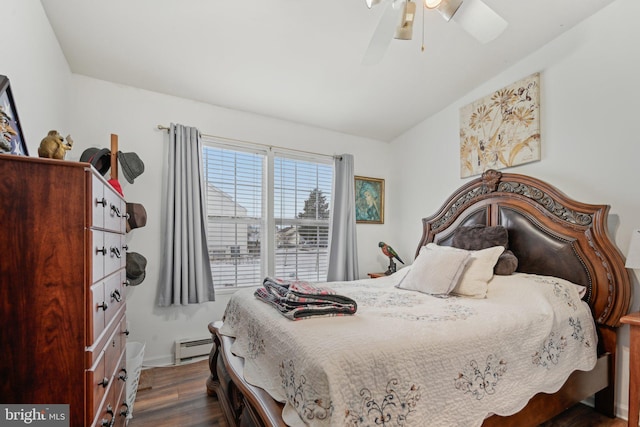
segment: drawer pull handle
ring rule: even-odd
[[[111,416],[111,420],[109,421],[103,419],[102,421],[102,425],[105,426],[111,427],[115,425],[114,411],[110,404],[107,405],[106,413],[110,415]],[[106,425],[103,423],[107,422],[107,424]]]
[[[120,413],[121,416],[128,416],[129,412],[129,407],[127,403],[126,402],[122,402],[122,406],[125,408],[121,410]]]
[[[97,384],[100,385],[104,388],[106,388],[109,384],[109,379],[105,377]],[[109,411],[109,406],[107,410],[108,413]]]
[[[127,329],[123,332],[125,336],[128,336],[130,333],[131,332]]]
[[[103,248],[96,248],[96,254],[102,253],[103,256],[106,255],[107,252],[105,247],[101,247]]]
[[[128,279],[124,281],[123,284],[126,286],[130,286],[130,282]]]
[[[121,258],[121,254],[119,249],[115,247],[111,247],[110,249],[111,253],[115,255],[116,257],[116,258],[120,259]]]
[[[103,205],[101,206],[106,207],[107,202],[105,198],[104,197],[101,199],[96,199],[96,205]]]
[[[102,308],[103,311],[106,311],[108,309],[108,305],[107,303],[103,301],[103,302],[97,305],[97,308]]]
[[[102,419],[101,422],[101,426],[104,427],[108,427],[114,424],[108,420],[104,419]]]
[[[128,377],[128,376],[127,372],[125,368],[121,368],[121,373],[120,373],[118,378],[123,381],[126,381]]]
[[[128,249],[128,245],[125,244],[125,245],[122,246],[122,247],[126,252],[129,248]]]
[[[112,212],[119,218],[123,217],[122,216],[119,208],[112,204],[110,207]]]
[[[120,302],[122,299],[121,295],[119,291],[120,290],[114,290],[111,294],[111,298],[117,302]]]

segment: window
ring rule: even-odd
[[[268,275],[289,279],[316,281],[326,280],[333,166],[330,158],[323,156],[317,158],[301,157],[295,153],[282,150],[276,152],[262,148],[248,149],[223,144],[205,137],[203,147],[203,161],[205,178],[208,215],[208,243],[213,279],[217,289],[259,285],[264,277]]]

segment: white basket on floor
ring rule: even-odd
[[[127,386],[127,398],[128,412],[127,419],[133,418],[133,408],[138,387],[144,354],[145,343],[135,342],[128,342],[126,345],[126,366],[128,378],[126,388]]]

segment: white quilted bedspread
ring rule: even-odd
[[[393,287],[407,271],[403,269],[390,277],[326,284],[339,293],[353,298],[359,306],[356,315],[340,317],[319,317],[296,321],[287,320],[271,306],[256,299],[250,289],[236,291],[227,307],[222,333],[236,338],[232,351],[245,359],[245,380],[269,392],[277,401],[286,402],[282,417],[289,426],[458,426],[462,427],[479,426],[485,417],[493,413],[507,415],[518,412],[536,392],[556,392],[573,370],[591,370],[596,364],[596,332],[588,305],[581,301],[574,284],[556,278],[522,274],[493,277],[486,300],[460,297],[438,298]]]

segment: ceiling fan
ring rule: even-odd
[[[416,0],[424,3],[424,8],[428,10],[437,10],[447,22],[452,20],[457,23],[472,36],[482,43],[487,43],[499,36],[507,26],[506,21],[481,0]],[[372,65],[379,62],[384,55],[392,39],[412,40],[413,24],[416,13],[416,3],[412,0],[365,0],[366,5],[370,9],[379,4],[384,4],[386,8],[384,11],[363,58],[363,64]]]

